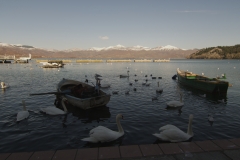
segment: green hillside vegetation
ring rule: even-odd
[[[240,44],[233,46],[221,46],[206,48],[199,50],[194,53],[190,54],[188,58],[191,59],[240,59]]]

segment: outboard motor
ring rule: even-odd
[[[178,79],[177,78],[177,75],[176,74],[171,78],[174,80]]]

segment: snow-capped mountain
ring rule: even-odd
[[[84,50],[87,51],[107,51],[114,50],[131,51],[166,51],[179,50],[183,50],[185,49],[181,49],[174,46],[169,45],[165,46],[162,46],[151,48],[138,45],[131,47],[126,47],[122,45],[119,44],[115,46],[104,47],[100,48],[101,47],[94,47],[87,49],[78,49],[78,48],[62,50],[64,52],[82,51]],[[13,44],[1,43],[0,41],[0,46],[5,47],[16,47],[24,49],[40,49],[48,51],[59,51],[61,50],[53,49],[49,49],[37,48],[32,46],[26,45],[17,44]]]

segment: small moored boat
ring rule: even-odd
[[[57,87],[57,91],[60,93],[65,93],[61,96],[65,97],[70,104],[76,107],[78,107],[85,110],[88,109],[96,107],[105,106],[110,100],[110,94],[106,94],[106,93],[99,89],[96,90],[95,87],[79,81],[74,80],[66,79],[63,78],[58,84]]]
[[[226,95],[228,89],[229,83],[230,82],[220,80],[216,78],[209,78],[203,75],[198,75],[191,72],[183,71],[181,71],[178,67],[177,72],[178,82],[184,85],[197,89],[204,91],[208,93],[217,93],[222,95]]]

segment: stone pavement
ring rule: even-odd
[[[73,149],[63,150],[57,150],[29,152],[7,153],[0,153],[0,160],[102,160],[106,159],[117,160],[172,160],[240,160],[240,138],[235,139],[223,140],[216,140],[198,141],[190,142],[170,143],[148,144],[139,145],[119,146],[112,147],[90,148]]]

